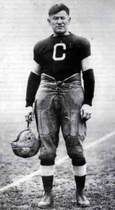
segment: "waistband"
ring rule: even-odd
[[[56,81],[55,78],[44,73],[42,73],[41,76],[41,80],[47,82],[63,83],[70,83],[76,81],[81,81],[81,77],[80,73],[76,73],[71,76],[67,78],[62,81]]]

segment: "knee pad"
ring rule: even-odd
[[[72,150],[69,154],[68,152],[69,157],[74,161],[72,162],[77,162],[75,163],[80,164],[82,162],[84,162],[84,158],[83,151],[76,150],[75,152],[73,151]]]
[[[56,151],[57,145],[54,144],[53,139],[51,135],[46,135],[48,136],[42,136],[40,137],[41,141],[40,152],[39,158],[41,161],[50,162],[54,161],[54,160],[56,156]]]
[[[86,161],[84,156],[81,160],[79,159],[72,159],[72,165],[75,166],[82,166],[86,164]]]
[[[48,163],[49,166],[49,162],[50,163],[54,162],[54,160],[56,156],[57,155],[53,152],[41,151],[39,157],[39,159],[42,161],[40,162],[47,163]],[[48,164],[46,164],[46,165],[47,165]]]
[[[67,154],[68,152],[69,157],[73,160],[75,160],[79,162],[84,160],[84,156],[83,149],[82,145],[78,137],[77,136],[75,137],[69,136],[66,140]]]

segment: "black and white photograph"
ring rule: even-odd
[[[52,210],[115,210],[115,72],[114,68],[115,56],[115,0],[54,0],[6,0],[8,1],[1,0],[0,7],[0,210],[37,210],[41,209]]]

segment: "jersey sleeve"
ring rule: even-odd
[[[91,55],[91,49],[90,42],[86,39],[84,37],[84,39],[81,46],[81,50],[82,60],[85,58],[86,58]]]
[[[39,47],[37,43],[34,47],[33,52],[33,60],[39,64],[43,63],[42,62],[41,55],[40,57]]]

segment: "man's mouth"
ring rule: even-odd
[[[56,28],[60,29],[64,28],[64,26],[57,26]]]

